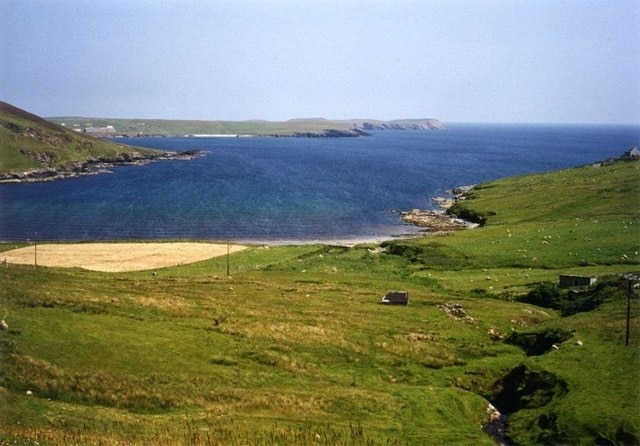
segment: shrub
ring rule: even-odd
[[[403,257],[412,262],[416,262],[419,258],[421,251],[420,247],[414,245],[398,242],[384,242],[381,246],[385,248],[388,254],[394,255],[398,256]]]
[[[584,291],[569,291],[567,294],[567,298],[562,302],[561,311],[561,316],[569,316],[581,312],[588,312],[600,306],[604,301],[604,294],[595,290],[588,290]]]
[[[526,295],[520,299],[521,301],[535,305],[547,308],[560,309],[561,303],[563,299],[563,290],[560,289],[557,284],[549,283],[543,283],[535,288]]]
[[[458,202],[453,205],[446,211],[448,215],[452,215],[470,222],[475,223],[481,226],[485,225],[487,221],[487,217],[491,215],[495,215],[495,212],[482,212],[469,208],[465,206],[459,202]]]

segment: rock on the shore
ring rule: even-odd
[[[448,209],[456,202],[465,198],[464,194],[470,190],[475,186],[460,186],[446,192],[449,196],[436,196],[432,197],[432,202],[438,206],[439,210],[426,210],[416,209],[400,212],[401,218],[404,222],[416,226],[426,228],[431,232],[440,233],[445,233],[464,229],[475,228],[477,224],[450,215],[445,212]]]
[[[425,228],[432,232],[438,232],[438,233],[455,231],[474,227],[474,225],[464,220],[452,217],[448,215],[443,211],[412,209],[414,210],[408,211],[400,212],[401,218],[404,222],[420,227]]]

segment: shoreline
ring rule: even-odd
[[[125,244],[136,243],[164,243],[168,244],[185,242],[194,243],[226,243],[256,246],[283,246],[316,245],[354,247],[358,245],[371,244],[378,245],[385,242],[399,240],[405,240],[423,237],[443,235],[462,230],[473,229],[479,225],[447,214],[446,210],[459,200],[464,200],[464,194],[473,188],[473,186],[462,186],[447,192],[450,197],[434,196],[431,200],[441,209],[414,209],[407,211],[390,211],[399,216],[399,221],[405,224],[407,230],[401,233],[385,233],[360,236],[356,235],[340,236],[322,236],[310,238],[264,237],[240,237],[201,239],[133,239],[51,240],[45,239],[36,241],[40,243],[79,244],[102,243]],[[22,239],[0,240],[0,244],[15,243],[35,243],[35,240]]]
[[[443,211],[423,210],[413,210],[404,212],[395,211],[399,215],[406,213],[413,216],[415,211],[421,220],[420,224],[414,224],[407,219],[401,218],[407,227],[407,231],[400,233],[357,236],[332,236],[308,238],[266,237],[240,237],[201,239],[100,239],[65,240],[45,239],[36,241],[31,239],[9,240],[0,240],[0,245],[12,243],[71,244],[119,244],[152,243],[172,244],[179,243],[206,243],[257,246],[265,246],[269,247],[284,246],[318,245],[352,247],[369,244],[378,245],[385,242],[441,235],[460,230],[469,229],[477,226],[477,225],[449,216]],[[435,220],[442,222],[451,221],[446,231],[441,227],[429,226],[428,223]]]
[[[402,240],[446,234],[454,231],[474,227],[467,222],[447,215],[444,210],[436,211],[413,210],[405,213],[402,219],[407,225],[411,225],[414,231],[397,234],[335,237],[306,239],[268,238],[241,238],[222,240],[66,240],[0,240],[0,244],[25,243],[25,246],[0,252],[0,258],[4,257],[3,264],[30,264],[55,267],[78,267],[90,270],[108,272],[136,271],[168,267],[196,262],[242,250],[249,246],[267,249],[280,246],[292,246],[315,245],[351,248],[361,245],[376,245],[379,250],[382,243],[395,240]],[[37,246],[40,262],[36,263],[34,251],[31,245]],[[416,216],[420,216],[418,224],[412,222],[407,216]],[[132,252],[136,252],[135,259],[128,258]],[[441,226],[434,226],[433,221],[438,221]]]
[[[388,241],[415,238],[422,236],[423,232],[417,232],[412,234],[385,235],[375,236],[350,236],[330,238],[298,239],[274,238],[246,238],[230,239],[231,243],[255,246],[290,246],[313,245],[339,246],[346,247],[354,247],[358,245],[369,244],[379,244]]]
[[[191,150],[183,152],[165,152],[142,154],[135,152],[125,152],[112,157],[89,158],[85,160],[73,162],[59,167],[45,167],[16,172],[12,171],[0,173],[0,184],[11,184],[44,182],[111,173],[111,168],[122,166],[138,166],[160,161],[175,160],[190,160],[206,155],[206,152],[199,150]]]
[[[367,235],[331,236],[307,238],[267,237],[252,237],[197,239],[134,239],[54,240],[43,239],[37,242],[70,244],[79,243],[178,243],[182,242],[199,243],[229,243],[260,246],[322,245],[352,247],[365,244],[380,244],[390,241],[448,234],[457,231],[475,228],[480,225],[448,214],[447,210],[459,200],[465,200],[465,195],[476,185],[459,186],[446,191],[447,196],[432,196],[432,202],[440,209],[414,209],[402,211],[394,210],[390,211],[398,216],[399,220],[407,226],[408,231]],[[164,152],[150,155],[133,153],[120,154],[118,160],[93,159],[80,163],[72,163],[73,169],[69,165],[56,169],[46,168],[33,170],[28,172],[0,174],[0,184],[45,182],[112,172],[107,168],[129,165],[142,165],[157,161],[177,159],[187,160],[206,155],[205,151],[197,150],[182,152]],[[0,240],[0,244],[11,243],[33,243],[28,239]],[[44,171],[43,177],[35,174]]]
[[[70,245],[77,244],[139,244],[170,244],[189,243],[222,244],[254,246],[258,247],[263,246],[280,246],[321,245],[352,247],[363,244],[379,244],[386,241],[416,238],[424,235],[424,231],[417,231],[413,233],[408,233],[393,235],[365,236],[345,236],[309,238],[258,238],[244,237],[224,239],[220,238],[204,239],[115,239],[65,240],[48,239],[36,240],[31,239],[9,240],[0,240],[0,246],[13,243],[20,243],[33,244],[37,242],[38,246],[50,244],[66,244]]]

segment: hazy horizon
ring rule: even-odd
[[[112,120],[162,120],[171,121],[176,120],[213,122],[218,121],[225,122],[283,122],[305,120],[350,121],[383,121],[387,122],[392,121],[437,119],[444,125],[476,125],[480,126],[487,125],[508,125],[559,126],[625,126],[640,127],[640,122],[612,122],[608,123],[592,122],[551,122],[539,121],[540,122],[529,121],[446,121],[434,116],[408,117],[408,116],[385,119],[372,118],[364,116],[345,118],[335,118],[318,116],[310,117],[301,116],[275,120],[276,119],[249,118],[251,119],[215,119],[168,118],[148,116],[134,116],[124,117],[102,116],[60,115],[54,116],[40,116],[47,119],[53,119],[57,120],[62,119]]]
[[[0,99],[40,116],[124,119],[165,119],[245,121],[257,120],[278,121],[311,117],[333,120],[434,118],[446,123],[547,124],[640,124],[640,0],[613,2],[586,0],[523,2],[515,0],[486,1],[402,0],[391,2],[372,0],[296,2],[292,0],[136,1],[8,0],[0,3],[0,12],[5,22],[0,30]]]
[[[62,119],[113,120],[154,120],[177,121],[229,122],[285,122],[299,120],[324,120],[332,122],[341,121],[379,121],[388,122],[392,121],[436,119],[446,126],[449,125],[475,125],[482,126],[486,125],[507,126],[516,125],[547,126],[619,126],[640,127],[640,123],[630,122],[611,122],[607,123],[595,122],[566,122],[524,121],[445,121],[437,117],[405,117],[384,119],[361,117],[341,118],[311,117],[294,117],[282,119],[263,119],[259,118],[241,119],[214,119],[166,118],[160,117],[140,116],[124,117],[102,116],[58,115],[57,115],[55,116],[39,116],[46,119],[53,119],[57,120]]]

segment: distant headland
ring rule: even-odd
[[[0,100],[0,183],[44,181],[103,173],[113,166],[131,164],[139,164],[168,159],[191,159],[205,154],[199,151],[173,152],[146,149],[118,143],[118,137],[249,137],[253,136],[278,137],[334,138],[368,136],[368,131],[381,130],[440,130],[446,128],[439,120],[431,118],[386,121],[359,119],[349,120],[328,120],[321,118],[292,119],[287,121],[207,121],[88,118],[80,117],[61,117],[45,119]]]
[[[75,131],[98,137],[116,138],[121,137],[233,137],[265,136],[270,137],[299,137],[326,138],[367,136],[369,131],[380,130],[442,130],[446,127],[439,120],[431,118],[394,120],[386,121],[368,119],[330,120],[322,118],[307,118],[282,121],[251,120],[245,121],[219,121],[146,119],[125,119],[66,117],[51,117],[49,121]]]

